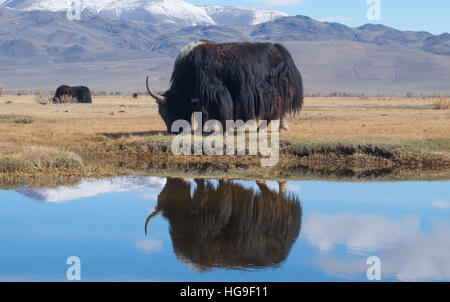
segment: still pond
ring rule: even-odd
[[[450,182],[358,182],[291,181],[279,183],[274,181],[208,180],[180,179],[140,176],[124,176],[107,179],[93,180],[86,179],[75,185],[47,188],[10,187],[0,191],[0,281],[67,281],[68,258],[75,255],[80,261],[81,281],[367,281],[367,271],[372,268],[369,258],[375,256],[379,261],[381,281],[450,281]]]

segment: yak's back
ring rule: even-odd
[[[75,95],[75,96],[79,101],[81,103],[92,103],[92,100],[91,93],[88,87],[84,86],[76,86],[72,87],[72,90]]]
[[[176,88],[185,85],[190,85],[196,96],[201,99],[203,108],[208,112],[215,112],[215,116],[223,116],[227,119],[265,119],[269,120],[278,119],[286,112],[295,112],[301,109],[303,101],[303,88],[301,75],[288,51],[281,44],[244,42],[234,43],[218,43],[207,41],[203,41],[185,49],[177,59],[172,77],[172,87]]]
[[[73,86],[73,87],[66,85],[62,85],[57,88],[57,89],[55,93],[55,98],[60,98],[65,95],[72,97],[76,99],[78,103],[92,103],[92,100],[91,93],[88,87],[82,86]]]

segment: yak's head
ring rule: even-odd
[[[190,123],[192,112],[192,107],[190,102],[183,102],[182,97],[184,96],[178,96],[173,93],[170,90],[162,95],[160,95],[152,91],[149,86],[148,76],[147,75],[146,83],[148,92],[156,101],[158,105],[158,110],[161,117],[165,123],[168,132],[171,133],[172,124],[177,120],[186,120]]]

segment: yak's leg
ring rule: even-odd
[[[287,188],[287,181],[280,181],[278,182],[279,186],[279,194],[283,196],[286,196]]]
[[[204,183],[206,181],[203,179],[194,179],[195,182],[197,186],[197,189],[203,188],[204,187]]]
[[[261,180],[257,180],[256,183],[258,186],[261,192],[264,192],[269,191],[269,187],[268,189],[266,182]]]
[[[285,113],[282,117],[280,121],[279,131],[282,132],[288,131],[289,129],[287,120],[288,116],[288,113]]]

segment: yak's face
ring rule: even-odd
[[[180,129],[176,127],[172,131],[172,127],[173,123],[179,120],[187,121],[191,125],[192,110],[192,106],[190,100],[182,96],[174,95],[169,91],[164,94],[164,102],[158,102],[158,109],[159,113],[165,124],[167,128],[167,133],[177,133],[185,129]]]
[[[173,123],[178,120],[184,120],[191,124],[192,108],[191,102],[187,95],[178,92],[173,90],[169,90],[162,95],[158,94],[150,90],[148,78],[147,76],[147,89],[149,93],[156,101],[158,105],[158,111],[166,126],[169,133],[173,133],[172,128]],[[177,132],[181,129],[173,129]]]
[[[167,128],[167,130],[170,134],[171,132],[171,127],[175,119],[174,115],[172,114],[169,108],[169,104],[165,103],[158,103],[158,110],[159,114],[163,120]]]

